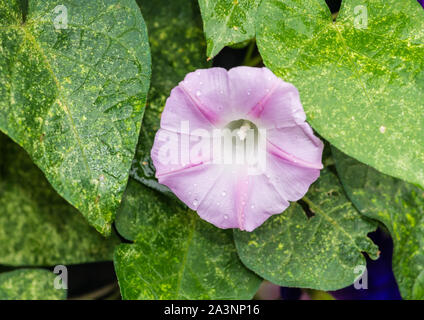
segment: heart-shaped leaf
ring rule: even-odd
[[[203,20],[204,30],[207,41],[207,56],[211,59],[221,51],[225,46],[237,44],[254,38],[255,34],[255,24],[256,12],[261,0],[217,0],[213,1],[203,0],[199,0],[200,7]]]
[[[117,228],[119,233],[130,240],[135,240],[135,244],[123,244],[118,247],[115,254],[115,267],[123,299],[251,299],[256,292],[261,282],[260,278],[245,268],[238,258],[231,230],[222,230],[200,219],[195,212],[183,207],[175,201],[131,179],[124,197],[122,207],[117,216]]]
[[[46,270],[40,269],[20,269],[13,271],[0,273],[0,300],[57,300],[66,298],[66,291],[61,289],[57,289],[54,287],[54,283],[56,275]]]
[[[116,235],[106,239],[92,228],[78,211],[69,204],[54,191],[41,172],[32,162],[26,152],[4,135],[0,133],[0,183],[0,264],[19,266],[50,266],[62,264],[75,264],[99,261],[112,260],[114,247],[121,242]]]
[[[283,79],[294,84],[299,90],[301,99],[310,123],[319,134],[345,153],[387,174],[424,186],[424,12],[416,0],[344,0],[335,22],[324,0],[263,0],[258,10],[256,30],[258,47],[266,66]]]
[[[345,190],[348,196],[360,212],[366,216],[382,222],[390,232],[394,241],[393,269],[402,297],[406,299],[424,299],[424,191],[412,185],[398,179],[380,173],[374,169],[346,156],[333,147],[333,153],[339,175]]]
[[[288,210],[267,220],[263,225],[251,233],[235,230],[234,233],[237,249],[242,262],[250,269],[265,279],[282,286],[311,288],[322,290],[336,290],[350,285],[364,271],[365,259],[361,252],[367,252],[373,259],[377,258],[377,248],[366,235],[376,229],[375,224],[362,218],[350,202],[345,196],[336,176],[326,168],[321,175],[318,181],[314,183],[304,199],[310,210],[315,215],[308,219],[302,207],[296,203],[291,204]]]
[[[20,5],[26,1],[10,0],[0,0],[0,128],[30,154],[32,159],[43,171],[49,181],[60,194],[80,211],[97,230],[106,235],[111,233],[111,224],[125,188],[139,133],[150,76],[150,56],[146,28],[139,9],[133,0],[103,0],[83,1],[61,0],[30,0],[27,15]]]

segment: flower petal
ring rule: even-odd
[[[164,129],[159,129],[155,137],[154,145],[151,151],[151,155],[156,171],[156,178],[174,172],[179,172],[192,167],[212,161],[211,147],[212,143],[212,139],[209,135],[201,136],[197,136],[190,134],[184,134],[179,132],[175,132]]]
[[[318,178],[320,173],[323,144],[313,133],[312,129],[305,121],[306,117],[302,107],[297,89],[292,85],[281,80],[266,68],[237,67],[229,71],[219,68],[197,71],[186,76],[185,80],[172,90],[161,119],[161,128],[156,135],[151,154],[159,182],[167,186],[190,208],[197,211],[200,217],[221,228],[238,228],[242,230],[252,231],[272,215],[282,213],[289,205],[289,201],[296,201],[303,197],[312,183]],[[215,161],[211,153],[214,139],[222,139],[213,136],[214,130],[226,127],[230,122],[242,119],[249,120],[255,124],[261,132],[266,128],[266,149],[267,159],[265,167]]]
[[[309,168],[301,166],[285,161],[278,157],[270,153],[267,159],[266,175],[270,182],[274,185],[276,190],[280,193],[281,197],[289,201],[296,201],[302,198],[308,190],[311,184],[317,180],[320,174],[320,170],[315,168]]]
[[[197,210],[200,217],[209,222],[221,228],[237,228],[248,231],[252,231],[268,219],[270,215],[280,213],[286,209],[289,205],[275,189],[265,176],[261,175],[254,176],[246,174],[245,168],[241,168],[235,171],[228,168],[218,176],[214,185],[210,190],[202,201]]]
[[[229,94],[228,79],[228,74],[226,70],[222,68],[210,68],[212,69],[198,70],[188,74],[185,78],[177,87],[172,90],[171,94],[166,103],[161,122],[161,127],[173,131],[180,132],[180,125],[181,121],[189,121],[191,130],[202,129],[206,129],[210,130],[217,126],[227,123],[229,111],[228,107],[229,103],[228,98]]]
[[[289,156],[287,160],[292,162],[297,165],[311,168],[322,169],[321,159],[324,146],[321,140],[314,135],[311,127],[306,122],[296,126],[283,128],[276,128],[267,130],[268,150],[270,152],[277,156],[284,153]]]
[[[268,68],[237,67],[228,71],[231,90],[231,99],[233,111],[233,117],[236,119],[247,119],[263,128],[277,128],[291,126],[304,122],[306,118],[303,108],[300,102],[298,91],[292,84],[286,82],[275,76]]]
[[[265,175],[256,175],[254,176],[250,176],[250,183],[253,187],[249,190],[248,197],[248,201],[245,207],[245,219],[244,230],[248,231],[252,231],[261,225],[272,215],[281,213],[289,206],[289,202],[283,198],[281,196],[275,187]]]

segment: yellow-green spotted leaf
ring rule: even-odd
[[[45,178],[43,174],[32,162],[26,152],[0,132],[0,204],[0,264],[18,266],[47,266],[75,264],[99,261],[112,260],[114,247],[121,242],[116,235],[106,239],[90,226],[79,212],[56,193]]]
[[[0,273],[0,300],[58,300],[66,298],[66,291],[62,289],[56,289],[54,286],[56,275],[49,271],[41,269],[21,269],[13,271]]]
[[[303,200],[314,215],[309,219],[299,203],[292,203],[288,210],[267,220],[264,224],[252,232],[234,231],[235,240],[239,255],[244,264],[260,276],[273,283],[284,286],[308,288],[323,290],[336,290],[352,284],[362,271],[366,263],[362,252],[367,252],[373,259],[377,258],[377,248],[367,236],[368,233],[374,231],[376,227],[374,223],[366,220],[358,213],[349,200],[345,197],[344,192],[335,175],[326,168],[317,182],[315,182]]]
[[[258,10],[256,30],[258,47],[266,66],[283,79],[294,84],[299,90],[301,99],[310,123],[319,134],[345,153],[387,174],[424,186],[424,11],[416,0],[344,0],[335,22],[324,0],[263,0]]]
[[[146,27],[139,9],[133,0],[98,0],[88,1],[66,0],[29,0],[27,9],[21,9],[19,0],[0,0],[0,130],[8,135],[28,152],[35,163],[39,166],[58,193],[79,210],[97,230],[106,235],[111,233],[111,224],[125,188],[139,133],[150,77],[150,56]]]
[[[351,158],[334,148],[333,153],[339,175],[345,190],[348,196],[360,212],[366,216],[379,221],[383,223],[391,233],[394,242],[393,269],[402,297],[406,299],[424,300],[424,191],[419,188],[398,179],[380,173],[374,169]]]
[[[119,233],[130,240],[135,240],[135,244],[123,244],[117,247],[114,259],[115,268],[123,299],[251,299],[259,288],[261,279],[243,266],[238,257],[231,230],[222,230],[200,219],[196,213],[184,207],[172,199],[131,179],[124,197],[123,204],[117,216],[117,228]]]
[[[220,52],[226,45],[234,45],[254,38],[255,34],[255,21],[257,9],[262,0],[199,0],[200,7],[203,20],[204,30],[207,41],[207,54],[208,58],[212,58]]]

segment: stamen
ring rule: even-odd
[[[237,134],[237,135],[241,141],[244,141],[246,139],[247,133],[251,127],[249,122],[247,121],[245,121],[238,131]]]

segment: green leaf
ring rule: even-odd
[[[4,135],[0,133],[0,152],[2,156],[0,160],[0,264],[19,266],[51,266],[61,264],[75,264],[108,260],[112,260],[114,247],[120,242],[116,235],[106,239],[92,228],[78,211],[69,204],[54,191],[41,172],[32,162],[26,152]]]
[[[159,127],[161,114],[172,89],[182,81],[187,73],[211,66],[204,58],[205,43],[196,0],[175,0],[171,1],[163,0],[150,1],[146,0],[138,0],[149,30],[149,38],[152,55],[152,74],[151,87],[138,146],[130,175],[136,180],[171,197],[175,197],[167,187],[158,183],[155,177],[155,170],[150,155],[155,135]]]
[[[66,298],[66,291],[61,289],[54,289],[54,282],[56,275],[49,271],[41,269],[20,269],[13,271],[0,273],[0,300],[58,300]]]
[[[207,41],[207,55],[210,60],[219,53],[225,46],[237,44],[254,38],[255,34],[255,20],[257,9],[262,0],[199,0],[200,7],[203,20],[204,30]]]
[[[338,173],[348,196],[361,213],[384,224],[390,232],[394,241],[393,270],[403,298],[424,300],[424,191],[410,184],[383,174],[347,156],[333,147],[333,152]]]
[[[332,16],[324,0],[264,0],[259,7],[256,27],[258,47],[266,66],[283,79],[294,84],[298,88],[309,122],[318,133],[345,153],[387,174],[424,186],[424,12],[416,0],[344,0],[336,21],[332,22]],[[364,25],[365,8],[367,9],[368,21],[366,28],[357,28]]]
[[[0,0],[0,30],[0,130],[8,135],[28,152],[35,163],[39,166],[58,193],[79,210],[97,230],[106,235],[111,233],[111,224],[125,188],[139,133],[150,77],[150,56],[146,28],[139,9],[133,0],[97,0],[89,1],[57,0],[42,1],[30,0],[26,21],[22,24],[22,13],[16,0]],[[66,29],[56,29],[58,22],[63,21],[64,5],[67,9],[68,24]]]
[[[128,239],[135,240],[135,244],[123,244],[118,247],[115,253],[114,263],[123,299],[251,299],[258,289],[262,280],[245,268],[238,258],[231,230],[225,230],[219,229],[199,218],[196,213],[183,207],[173,200],[131,179],[126,191],[122,207],[117,216],[117,228],[119,233]]]
[[[250,269],[265,279],[281,286],[300,287],[324,290],[335,290],[351,285],[359,274],[357,266],[365,266],[366,262],[362,252],[367,252],[373,259],[377,258],[377,248],[366,235],[375,230],[375,224],[362,218],[350,202],[345,196],[336,176],[327,169],[322,172],[319,180],[313,184],[307,195],[303,200],[314,214],[309,220],[299,203],[292,203],[288,210],[267,220],[263,225],[251,233],[235,230],[234,235],[237,249],[242,262]]]

